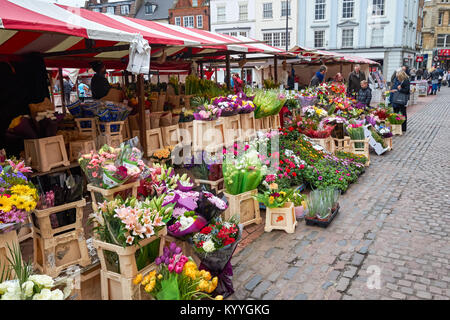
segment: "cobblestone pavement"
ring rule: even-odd
[[[427,105],[418,110],[416,107],[408,122],[408,131],[406,135],[394,138],[394,150],[380,157],[371,153],[371,166],[361,178],[341,197],[341,212],[328,229],[306,227],[303,221],[299,224],[295,234],[289,235],[282,232],[262,233],[258,227],[249,230],[251,239],[247,241],[246,246],[233,257],[235,294],[229,299],[298,300],[329,299],[334,300],[345,299],[450,299],[450,191],[450,89],[444,88],[436,98],[426,98]],[[369,289],[368,284],[376,286],[379,278],[378,288]]]

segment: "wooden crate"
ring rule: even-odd
[[[350,141],[350,137],[346,136],[348,137],[344,137],[344,139],[340,139],[332,138],[332,142],[334,145],[334,153],[340,152],[344,152],[348,153],[352,152],[352,149]]]
[[[73,141],[69,142],[69,160],[72,161],[78,160],[80,154],[89,154],[92,150],[96,150],[96,146],[94,140],[81,140],[77,141]]]
[[[155,151],[164,148],[161,131],[161,128],[156,128],[158,129],[154,129],[146,130],[147,152],[147,157],[151,157]],[[133,136],[135,137],[136,136],[140,137],[140,132],[138,131],[133,131]]]
[[[35,230],[33,237],[34,245],[34,253],[33,258],[34,264],[34,268],[40,271],[41,273],[46,274],[52,277],[57,277],[63,270],[72,265],[77,264],[82,266],[86,266],[90,264],[90,259],[88,253],[83,229],[76,229],[53,237],[48,239],[42,238]]]
[[[240,140],[242,136],[241,129],[240,115],[235,115],[235,116],[227,117],[223,117],[224,125],[224,141],[225,145],[230,145]]]
[[[217,120],[211,121],[207,121],[193,120],[193,151],[212,150],[219,150],[224,146],[225,142],[225,122],[222,117]]]
[[[8,259],[13,260],[13,258],[10,254],[8,247],[8,246],[12,249],[16,248],[20,248],[19,240],[17,234],[18,233],[14,230],[4,233],[0,233],[0,272],[3,268],[3,266],[10,266]],[[11,275],[11,279],[14,279],[15,275],[14,271],[12,271]]]
[[[287,232],[291,234],[295,232],[295,229],[298,223],[296,219],[295,213],[295,209],[293,203],[286,203],[284,207],[271,209],[272,208],[267,208],[266,213],[266,217],[265,232],[270,232],[274,230],[282,230]]]
[[[183,145],[192,145],[193,139],[193,121],[189,122],[181,122],[177,125],[179,125],[180,133],[180,137],[182,141],[181,141]]]
[[[181,140],[180,137],[179,127],[178,124],[174,125],[173,125],[165,127],[161,127],[162,142],[165,147],[170,146],[174,146],[180,143]]]
[[[131,197],[137,197],[137,189],[140,185],[140,181],[137,181],[132,183],[124,184],[115,188],[109,189],[105,189],[97,187],[91,184],[87,184],[87,189],[91,194],[91,200],[92,208],[95,213],[98,209],[97,203],[105,200],[110,201],[114,200],[115,195],[120,192],[131,190]],[[102,197],[101,201],[96,198],[96,194],[100,194]]]
[[[393,150],[393,139],[392,137],[390,138],[385,138],[383,139],[385,143],[385,144],[389,149],[389,151]]]
[[[270,117],[266,117],[262,118],[262,129],[265,130],[270,131],[271,129],[271,124]]]
[[[255,125],[256,131],[266,132],[270,130],[270,127],[268,118],[263,118],[259,119],[255,119]]]
[[[224,192],[224,178],[222,178],[216,181],[203,180],[199,179],[195,179],[195,184],[200,186],[201,185],[209,185],[212,191],[213,189],[216,193],[216,195],[222,192]]]
[[[47,172],[54,168],[65,166],[70,166],[70,162],[68,158],[63,136],[60,135],[51,137],[39,139],[32,139],[24,140],[25,154],[25,158],[32,168],[40,172]]]
[[[351,140],[352,153],[365,156],[368,159],[365,165],[368,166],[370,165],[370,158],[369,143],[369,139],[364,139],[366,140]],[[359,146],[360,143],[361,145],[362,143],[363,147]],[[358,148],[357,146],[358,143]]]
[[[335,148],[334,147],[334,142],[332,138],[330,136],[329,138],[321,139],[312,139],[311,137],[312,142],[323,147],[326,151],[334,153]]]
[[[240,115],[240,119],[242,131],[241,130],[242,135],[241,136],[244,141],[248,141],[252,139],[256,136],[256,121],[254,113],[252,112],[253,113],[241,114]]]
[[[115,122],[97,122],[98,127],[99,137],[99,143],[101,146],[105,144],[115,148],[119,147],[123,140],[124,121],[119,121]],[[117,130],[114,129],[117,128]]]
[[[224,219],[228,220],[232,217],[238,215],[240,219],[239,218],[239,223],[244,225],[244,227],[255,223],[257,225],[261,224],[262,220],[260,214],[260,210],[258,201],[254,198],[258,193],[257,189],[242,194],[236,195],[232,195],[224,193],[228,201],[229,205],[227,209],[224,213]]]
[[[275,115],[268,117],[269,119],[270,128],[273,130],[278,130],[281,126],[280,116],[278,114],[276,115]]]
[[[122,135],[124,141],[129,140],[133,138],[131,135],[131,129],[129,121],[129,119],[125,119],[127,120],[124,120],[124,126],[123,130]]]
[[[165,242],[165,238],[167,234],[167,229],[166,227],[150,238],[140,241],[139,245],[130,246],[125,248],[117,245],[106,243],[96,239],[93,240],[94,247],[96,248],[100,261],[101,267],[101,291],[103,300],[140,300],[146,298],[140,287],[133,284],[133,280],[138,273],[146,274],[153,270],[156,270],[156,265],[154,262],[146,266],[142,269],[138,271],[135,254],[138,250],[154,241],[160,239],[159,253],[162,255]],[[117,254],[120,268],[120,273],[110,270],[105,254],[108,251]]]
[[[390,124],[391,128],[391,131],[394,136],[401,136],[403,135],[402,126],[403,125],[400,125]]]
[[[28,222],[29,226],[22,226],[17,232],[18,239],[20,243],[27,240],[31,238],[33,238],[33,232],[32,223],[30,215],[28,215],[27,218],[27,224]]]
[[[82,134],[88,135],[94,139],[94,141],[97,136],[97,118],[77,118],[73,120],[75,120],[77,128],[78,131]]]
[[[75,300],[102,300],[101,289],[101,270],[100,263],[98,260],[97,262],[81,269],[79,275],[75,279],[74,289],[72,295],[75,296]]]

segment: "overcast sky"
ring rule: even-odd
[[[39,0],[42,1],[49,2],[53,2],[65,5],[71,6],[80,7],[84,6],[86,0]]]

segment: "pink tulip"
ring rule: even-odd
[[[174,266],[172,263],[168,265],[168,269],[170,273],[171,272],[174,270]]]

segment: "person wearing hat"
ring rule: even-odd
[[[92,98],[98,100],[106,96],[111,88],[111,86],[105,76],[106,72],[106,68],[102,62],[97,61],[92,63],[91,62],[91,66],[95,73],[96,73],[91,80],[91,86]]]

